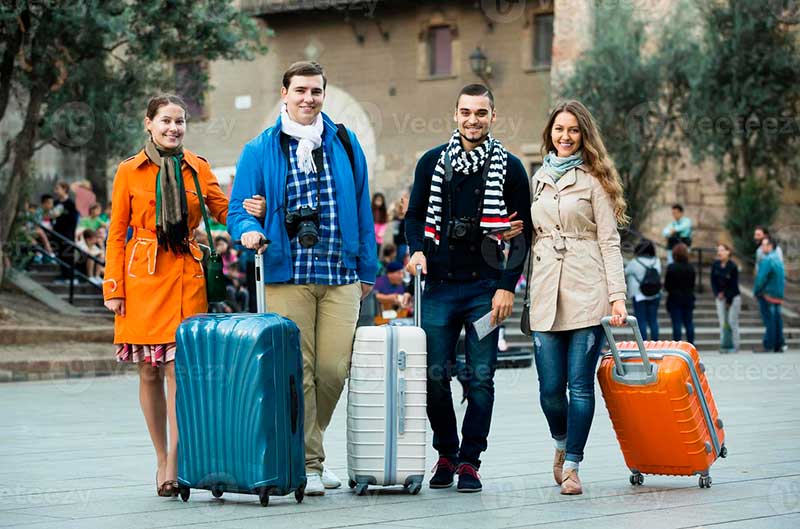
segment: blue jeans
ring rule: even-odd
[[[633,304],[634,314],[638,321],[642,336],[644,340],[659,340],[658,308],[660,303],[660,296],[653,299],[640,301],[633,300]]]
[[[467,462],[480,467],[480,453],[486,450],[494,400],[494,374],[497,362],[498,328],[479,341],[473,326],[469,324],[479,319],[492,309],[492,299],[496,289],[496,280],[479,280],[467,283],[445,282],[427,282],[422,300],[422,326],[426,333],[427,339],[428,372],[427,381],[427,413],[433,432],[433,446],[439,454],[461,462]],[[455,374],[456,348],[461,330],[466,327],[465,349],[466,365],[460,376],[465,384],[467,407],[462,426],[462,439],[460,447],[456,419],[450,385],[451,377]]]
[[[781,309],[781,305],[767,302],[761,295],[757,297],[762,320],[765,326],[765,331],[762,343],[765,350],[770,351],[780,351],[785,343],[783,332],[783,322]]]
[[[668,302],[667,307],[672,323],[672,336],[673,340],[677,341],[681,340],[682,334],[682,328],[686,328],[686,341],[694,344],[695,336],[695,331],[693,321],[694,299],[680,302]]]
[[[539,381],[540,404],[548,422],[551,435],[556,440],[566,439],[566,460],[576,462],[582,461],[595,410],[595,370],[603,342],[603,332],[600,325],[576,330],[555,332],[535,332],[533,337],[535,360]],[[569,399],[566,395],[569,388]]]

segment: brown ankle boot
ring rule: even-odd
[[[563,495],[578,495],[582,494],[582,486],[578,476],[578,472],[574,469],[570,469],[563,472],[562,478],[561,489],[560,493]]]
[[[555,449],[555,456],[553,466],[553,474],[555,482],[559,485],[563,484],[562,483],[563,465],[565,460],[566,450]]]

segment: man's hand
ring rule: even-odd
[[[506,231],[502,233],[502,239],[505,241],[509,241],[518,235],[522,233],[523,229],[523,220],[514,220],[517,216],[517,212],[514,212],[508,217],[511,222],[511,227]]]
[[[242,203],[243,207],[248,214],[260,219],[265,217],[266,211],[266,201],[264,197],[259,195],[253,195],[253,197],[248,199],[244,199]]]
[[[498,289],[495,293],[492,300],[492,312],[490,320],[490,325],[498,325],[500,324],[511,315],[514,301],[514,293],[507,290]]]
[[[612,303],[612,315],[610,323],[612,326],[619,327],[626,325],[628,313],[626,309],[625,300],[617,300]]]
[[[412,256],[406,266],[406,270],[413,276],[416,276],[416,265],[422,265],[422,274],[427,274],[427,265],[426,258],[423,252],[417,250]]]
[[[369,294],[372,290],[373,289],[373,285],[361,282],[361,300],[363,301]]]
[[[125,316],[125,298],[114,298],[116,299],[111,299],[104,302],[105,307],[112,311],[116,315],[123,317]]]
[[[241,237],[241,241],[242,245],[249,249],[257,250],[259,254],[263,253],[267,248],[266,240],[260,232],[256,231],[245,232]]]

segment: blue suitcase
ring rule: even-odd
[[[178,481],[181,499],[188,501],[191,488],[210,490],[217,499],[225,492],[257,494],[263,507],[268,505],[270,495],[286,495],[294,491],[297,503],[302,502],[306,482],[303,420],[303,371],[298,327],[291,321],[275,314],[264,314],[263,257],[257,255],[256,266],[259,314],[202,314],[186,319],[177,329],[176,376],[177,390],[176,403],[179,434],[178,457]]]

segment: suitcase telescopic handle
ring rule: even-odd
[[[263,260],[263,252],[257,251],[255,255],[255,268],[256,290],[257,312],[261,313],[265,313],[266,311],[265,283],[263,269],[264,269]],[[262,239],[261,247],[268,246],[271,242],[267,239]],[[241,245],[241,240],[233,240],[232,244],[237,245]]]
[[[615,341],[612,328],[610,324],[611,316],[605,316],[601,321],[615,364],[617,374],[624,378],[627,373],[628,369],[623,362]],[[642,359],[642,366],[647,377],[652,377],[654,374],[653,366],[649,360],[639,327],[637,319],[632,316],[627,316],[626,321],[627,325],[631,327]]]
[[[414,277],[414,325],[417,327],[421,327],[422,297],[422,265],[418,264],[416,267],[416,273]]]

